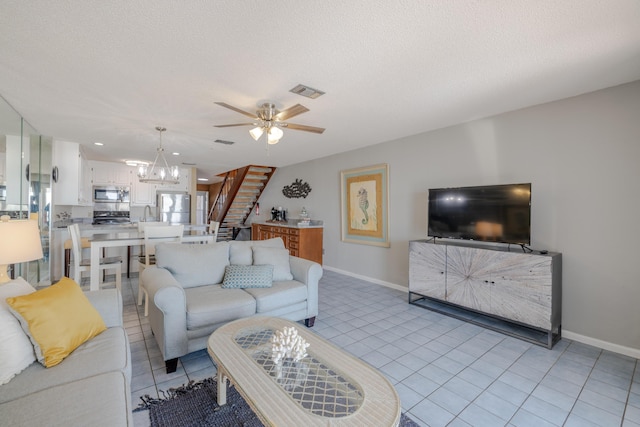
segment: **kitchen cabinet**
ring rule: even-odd
[[[496,247],[481,247],[451,243],[447,244],[421,240],[409,242],[409,282],[410,302],[419,304],[426,299],[441,301],[455,306],[542,331],[544,336],[540,343],[550,347],[560,338],[561,312],[561,267],[562,255],[558,253],[541,254],[510,251]],[[483,326],[491,327],[500,323],[493,321]]]
[[[91,187],[91,172],[89,164],[79,143],[66,141],[54,140],[52,157],[54,170],[53,175],[53,201],[55,205],[86,206],[92,206]]]
[[[252,223],[252,240],[265,240],[278,237],[282,238],[286,247],[289,251],[291,255],[310,260],[322,264],[323,238],[323,227],[302,227],[287,225]]]
[[[134,172],[132,177],[131,200],[131,206],[146,206],[148,205],[152,207],[156,207],[156,190],[157,186],[154,184],[140,182]]]
[[[91,161],[90,163],[92,172],[92,184],[95,185],[131,186],[132,176],[132,168],[126,165],[114,162]]]

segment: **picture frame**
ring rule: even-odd
[[[340,172],[341,190],[341,238],[343,242],[363,244],[384,247],[390,247],[388,228],[389,224],[388,211],[388,182],[389,172],[388,163],[345,170]]]

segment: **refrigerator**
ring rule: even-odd
[[[157,191],[157,206],[159,213],[159,220],[164,222],[167,221],[173,224],[190,224],[190,194],[183,192],[173,192]]]

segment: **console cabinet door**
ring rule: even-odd
[[[410,257],[409,284],[409,291],[429,297],[446,300],[446,255],[447,246],[443,245],[435,245],[430,243],[417,241],[409,241]]]
[[[465,247],[447,246],[446,301],[463,306],[474,310],[491,313],[492,299],[491,291],[492,275],[491,267],[496,253],[492,251],[480,250]]]
[[[492,290],[491,313],[495,315],[547,330],[551,329],[552,295],[552,257],[538,255],[497,252],[492,264],[492,275],[493,279]]]

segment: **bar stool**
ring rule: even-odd
[[[90,271],[91,267],[90,259],[82,259],[82,253],[80,232],[78,224],[74,224],[67,227],[71,237],[74,260],[74,275],[73,279],[79,284],[81,284],[81,273]],[[121,291],[121,267],[122,261],[120,257],[104,257],[99,260],[99,269],[103,271],[109,269],[114,270],[116,288]]]
[[[70,270],[71,259],[72,243],[72,239],[67,239],[64,243],[64,276],[69,278]],[[86,237],[81,237],[81,249],[90,249],[90,240]],[[104,250],[103,255],[104,257]]]

